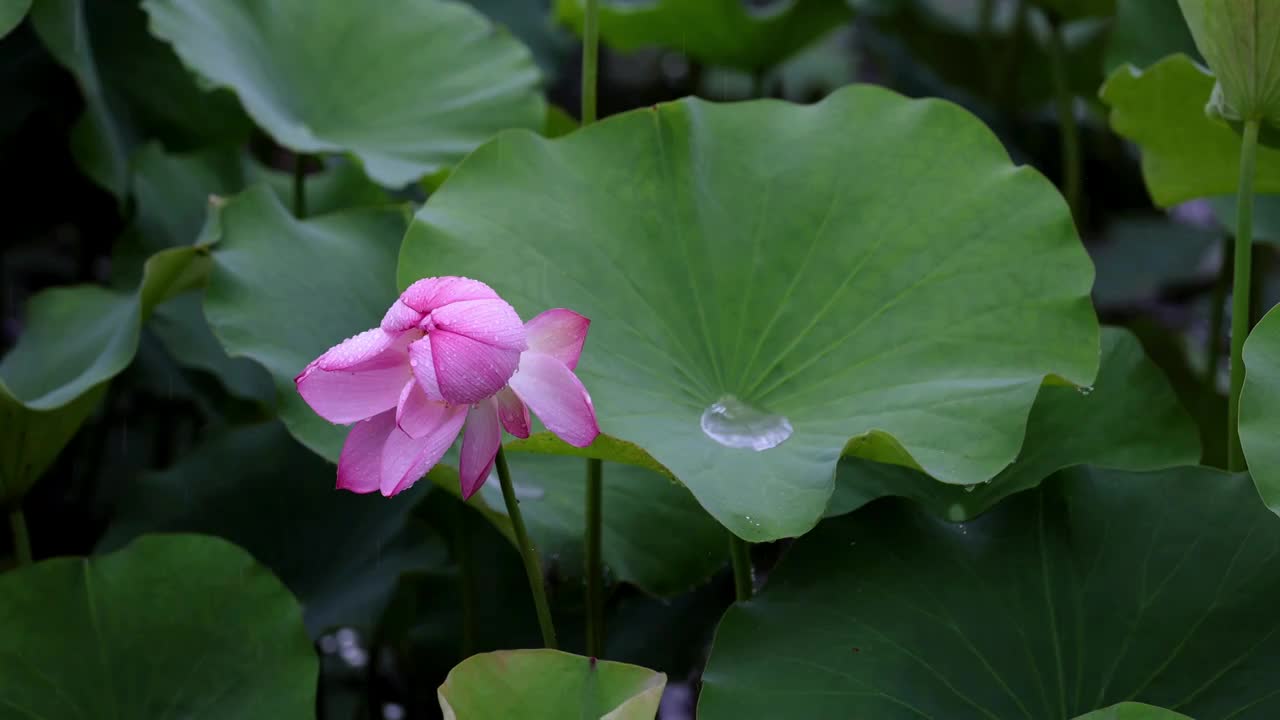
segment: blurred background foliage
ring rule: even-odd
[[[143,260],[166,248],[196,249],[219,231],[206,209],[255,182],[273,190],[281,207],[290,204],[296,164],[306,173],[308,214],[423,200],[441,178],[433,161],[417,166],[438,176],[391,191],[378,186],[353,162],[294,155],[253,124],[235,96],[188,71],[134,0],[34,0],[24,20],[22,3],[0,3],[0,90],[0,189],[6,220],[0,248],[0,353],[10,351],[33,323],[33,297],[49,288],[88,283],[118,294],[85,293],[73,308],[121,302],[122,328],[83,327],[69,310],[61,332],[104,347],[136,343],[136,355],[120,350],[124,370],[76,411],[89,417],[23,501],[37,558],[108,551],[145,532],[201,532],[228,538],[255,555],[302,601],[307,629],[322,653],[321,718],[432,716],[435,686],[464,653],[538,641],[518,556],[502,536],[503,518],[456,511],[457,499],[425,482],[396,502],[332,492],[332,467],[283,430],[291,387],[275,387],[269,369],[295,361],[261,356],[231,310],[219,311],[217,294],[304,280],[281,275],[246,279],[233,268],[215,267],[204,306],[176,280],[151,293]],[[1174,2],[1136,0],[797,0],[779,15],[771,2],[653,0],[641,3],[606,0],[602,25],[601,115],[691,95],[725,102],[767,96],[807,104],[846,84],[869,81],[911,96],[941,96],[967,108],[994,129],[1014,160],[1061,182],[1068,171],[1064,121],[1078,126],[1081,187],[1076,221],[1098,269],[1094,297],[1102,322],[1130,327],[1199,424],[1207,465],[1222,465],[1224,363],[1222,312],[1230,198],[1194,200],[1165,209],[1152,204],[1135,147],[1111,131],[1099,91],[1108,75],[1128,63],[1142,69],[1173,52],[1196,53]],[[669,498],[625,495],[644,469],[610,468],[610,504],[631,504],[636,524],[682,527],[683,562],[673,563],[660,543],[622,547],[606,558],[615,584],[609,601],[609,658],[643,664],[671,676],[666,712],[683,717],[715,623],[733,596],[723,560],[723,532],[674,484]],[[472,5],[531,49],[551,109],[547,128],[572,126],[562,109],[579,106],[578,1],[473,0]],[[530,526],[547,556],[556,612],[573,619],[583,612],[577,538],[582,504],[570,495],[563,508],[529,513]],[[1258,198],[1255,307],[1270,307],[1280,295],[1274,255],[1280,236],[1280,204]],[[549,457],[516,466],[528,493],[580,474],[580,463]],[[366,221],[386,230],[385,260],[392,268],[405,217],[400,210]],[[314,251],[282,221],[282,268]],[[413,70],[446,78],[460,68],[428,51]],[[567,649],[581,649],[577,620],[563,623]],[[463,597],[475,599],[485,623],[462,617]],[[418,82],[387,59],[387,82]],[[337,435],[307,444],[331,457]],[[781,548],[756,548],[763,569]],[[462,562],[479,569],[469,582],[459,579]],[[47,370],[8,367],[2,377]]]

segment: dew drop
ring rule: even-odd
[[[1083,396],[1087,396],[1091,394],[1094,390],[1094,386],[1081,386],[1077,388],[1079,393]]]
[[[744,403],[732,395],[725,395],[706,409],[701,416],[701,428],[707,436],[726,447],[737,448],[750,448],[757,451],[763,451],[776,447],[791,436],[793,429],[789,420],[781,415],[767,413]]]
[[[978,485],[967,485],[963,488],[966,493],[970,493],[975,491]]]

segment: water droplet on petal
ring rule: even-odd
[[[789,438],[793,431],[791,423],[785,416],[768,413],[746,404],[732,395],[725,395],[705,410],[701,417],[701,428],[707,436],[726,447],[737,448],[750,448],[758,452],[774,448]]]

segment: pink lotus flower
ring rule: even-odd
[[[546,311],[523,326],[513,308],[484,283],[465,278],[443,277],[420,280],[408,288],[388,311],[379,326],[342,342],[313,361],[295,379],[300,394],[318,415],[336,424],[356,423],[346,439],[339,461],[337,487],[362,494],[379,490],[388,497],[407,489],[437,463],[464,429],[459,471],[463,495],[470,498],[490,475],[501,441],[502,426],[517,437],[528,438],[530,408],[563,441],[581,448],[591,444],[599,432],[590,397],[574,372],[591,321],[565,308]]]

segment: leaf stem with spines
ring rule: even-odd
[[[1244,124],[1240,160],[1240,174],[1237,197],[1237,228],[1234,249],[1234,263],[1232,297],[1230,386],[1228,402],[1228,468],[1233,471],[1243,470],[1245,465],[1238,434],[1240,392],[1244,382],[1243,345],[1250,329],[1250,317],[1253,205],[1253,198],[1260,120],[1249,120]]]
[[[518,548],[524,564],[545,647],[549,649],[558,649],[556,635],[546,594],[545,583],[537,550],[529,538],[516,495],[504,451],[500,445],[496,458],[495,463],[507,512]]]

